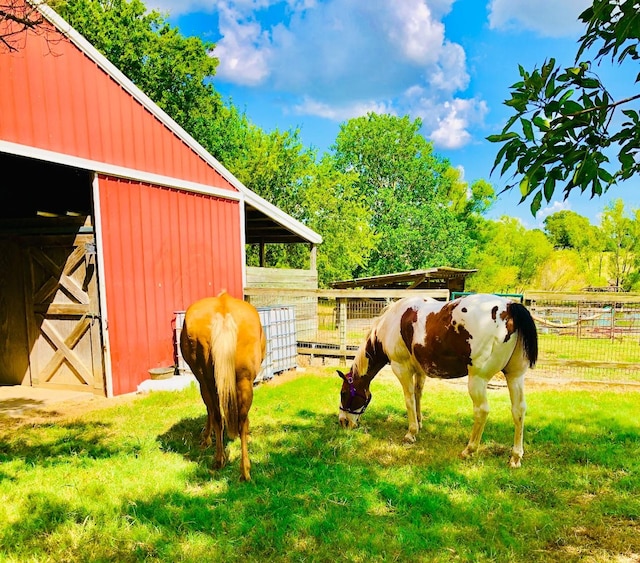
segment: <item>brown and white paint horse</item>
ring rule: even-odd
[[[374,322],[366,339],[357,351],[351,369],[346,375],[338,371],[342,381],[339,423],[346,428],[355,428],[371,399],[370,382],[385,365],[389,364],[402,385],[408,416],[408,431],[404,438],[404,442],[413,443],[422,424],[421,399],[426,377],[439,378],[455,378],[468,376],[468,391],[473,403],[473,426],[468,444],[461,454],[466,459],[478,449],[489,411],[486,391],[488,382],[501,370],[504,374],[510,395],[512,415],[515,427],[513,448],[510,460],[510,467],[519,467],[524,453],[523,439],[526,404],[524,393],[524,377],[528,369],[536,364],[538,353],[537,329],[531,315],[524,305],[495,295],[473,294],[448,302],[441,302],[430,298],[408,297],[391,304]]]
[[[215,468],[222,468],[226,462],[223,439],[225,427],[230,439],[241,438],[241,480],[250,480],[250,463],[248,454],[249,412],[253,399],[253,383],[259,372],[266,352],[266,339],[258,312],[253,305],[223,292],[216,297],[204,298],[192,304],[186,311],[180,342],[182,354],[199,383],[202,398],[206,406],[208,415],[207,422],[202,434],[202,447],[211,446],[213,429],[216,443]]]

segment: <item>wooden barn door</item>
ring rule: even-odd
[[[31,385],[37,387],[48,387],[60,389],[75,389],[101,394],[105,394],[103,353],[100,322],[94,234],[70,234],[31,236],[25,237],[26,285],[26,307],[30,356]]]

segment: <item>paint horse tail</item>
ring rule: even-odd
[[[221,417],[229,437],[233,439],[238,437],[239,431],[238,424],[239,420],[236,387],[236,353],[238,334],[238,328],[231,314],[216,313],[212,320],[211,329],[211,355],[213,363],[213,373]]]
[[[529,362],[529,366],[533,368],[537,362],[538,356],[538,339],[536,326],[533,317],[527,308],[520,303],[513,302],[509,304],[508,312],[513,319],[514,328],[517,330],[520,336],[525,356]]]

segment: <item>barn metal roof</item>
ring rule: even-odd
[[[41,4],[37,7],[47,19],[79,49],[161,122],[238,191],[239,195],[213,186],[189,182],[179,178],[167,177],[159,177],[136,169],[115,167],[103,162],[72,157],[62,154],[25,147],[0,140],[0,151],[18,155],[32,157],[102,173],[112,174],[127,178],[157,183],[190,191],[206,193],[219,196],[237,198],[243,201],[245,213],[245,237],[247,243],[274,243],[278,242],[319,244],[323,241],[320,235],[302,223],[285,213],[245,186],[201,145],[171,118],[68,23],[47,5]]]

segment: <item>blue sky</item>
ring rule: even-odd
[[[194,35],[216,44],[214,55],[220,60],[214,83],[217,90],[247,114],[251,121],[267,131],[300,128],[303,143],[324,153],[336,139],[340,123],[372,111],[423,119],[422,134],[434,144],[435,152],[463,170],[465,181],[487,179],[499,193],[508,179],[490,173],[499,146],[485,141],[486,136],[500,131],[510,113],[502,102],[509,97],[509,86],[519,79],[518,64],[530,70],[552,57],[567,67],[573,62],[582,28],[576,17],[591,3],[587,0],[160,0],[146,0],[146,6],[160,10],[186,36]],[[640,207],[640,179],[634,179],[598,198],[575,194],[563,202],[561,193],[533,218],[527,202],[519,205],[519,193],[503,193],[487,217],[496,219],[505,214],[520,218],[527,228],[540,227],[545,215],[568,208],[599,224],[599,214],[612,199],[623,198],[627,212]],[[634,72],[606,64],[597,69],[616,100],[632,92]]]

